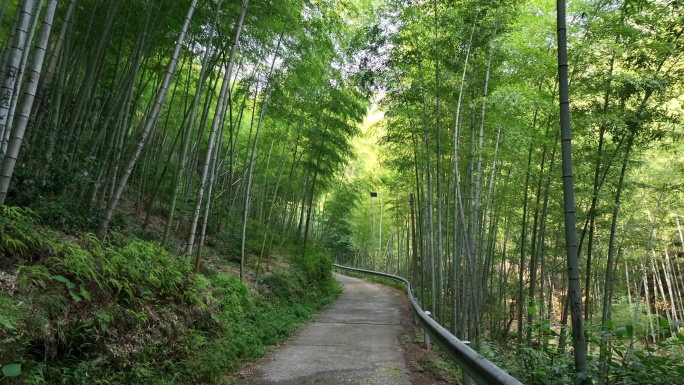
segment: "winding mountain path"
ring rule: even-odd
[[[319,384],[323,385],[352,384],[377,385],[411,385],[410,376],[400,338],[403,329],[402,322],[406,322],[402,302],[403,295],[400,291],[378,284],[338,274],[334,275],[343,287],[342,295],[331,307],[318,314],[313,322],[304,327],[282,347],[269,354],[254,366],[254,377],[237,382],[242,385],[299,384]]]

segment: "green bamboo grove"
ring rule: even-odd
[[[683,373],[684,339],[679,326],[684,313],[684,236],[680,222],[684,168],[679,146],[684,130],[684,11],[680,0],[582,0],[577,2],[461,0],[132,0],[0,0],[0,205],[29,208],[50,229],[72,236],[88,233],[105,243],[126,228],[192,265],[188,275],[203,274],[209,252],[239,263],[239,280],[249,280],[246,262],[257,259],[256,274],[264,274],[282,262],[283,249],[303,262],[307,253],[325,252],[337,263],[389,272],[411,279],[421,305],[451,332],[526,384],[599,383],[677,384]],[[0,253],[0,270],[14,272],[9,251]]]

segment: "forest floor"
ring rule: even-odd
[[[410,309],[406,295],[402,295],[402,321],[403,331],[400,337],[405,353],[405,358],[411,373],[411,383],[414,385],[436,385],[457,384],[457,375],[453,365],[443,360],[436,350],[426,350],[423,345],[423,331],[421,327],[413,323],[413,315]]]

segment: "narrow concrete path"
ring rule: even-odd
[[[282,347],[269,354],[255,365],[254,378],[238,381],[240,385],[301,384],[319,384],[323,385],[352,384],[377,385],[407,385],[411,383],[405,360],[405,355],[399,337],[402,330],[402,293],[382,285],[335,273],[335,278],[342,284],[343,291],[339,299],[328,309],[318,314],[313,322],[304,327]]]

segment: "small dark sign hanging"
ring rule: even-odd
[[[370,192],[370,197],[375,197],[379,196],[377,194],[377,192]]]

